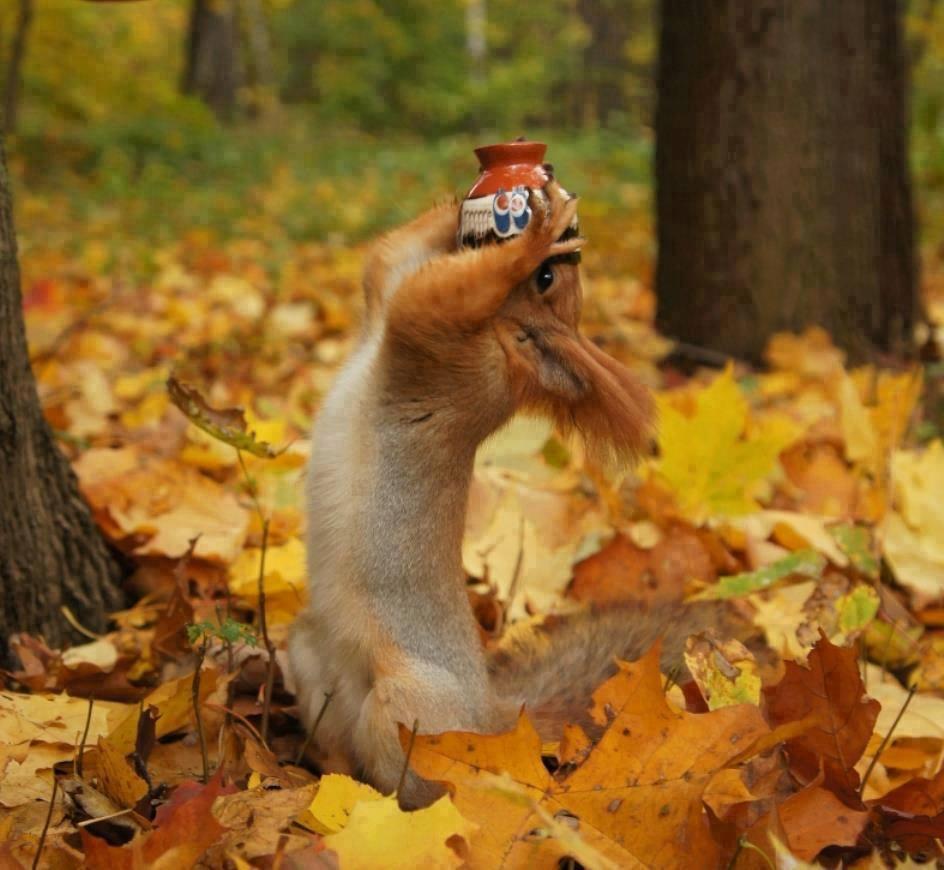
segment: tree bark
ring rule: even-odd
[[[677,339],[750,359],[758,359],[770,333],[819,324],[856,359],[868,358],[875,348],[900,350],[920,315],[911,192],[907,161],[906,70],[898,4],[893,0],[717,0],[709,3],[662,0],[655,149],[659,254],[656,278],[660,329]]]
[[[122,606],[119,570],[79,494],[76,478],[43,416],[29,360],[22,311],[11,197],[3,147],[0,141],[0,660],[6,665],[9,655],[8,641],[12,632],[24,631],[43,636],[50,645],[57,646],[70,636],[70,629],[61,609],[66,606],[82,625],[95,632],[105,630],[108,611]]]
[[[16,128],[22,77],[22,68],[26,52],[28,35],[33,15],[33,0],[19,0],[18,17],[12,36],[4,84],[4,128],[7,133],[13,133]]]
[[[592,119],[605,127],[626,110],[626,78],[630,69],[626,53],[626,44],[629,37],[632,11],[624,0],[577,0],[577,11],[589,32],[589,40],[583,51],[583,73],[580,88],[580,99],[583,109],[584,120]]]
[[[235,5],[233,0],[192,0],[182,91],[200,97],[221,120],[230,120],[235,112],[238,88],[241,84],[241,63]]]

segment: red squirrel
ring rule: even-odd
[[[384,793],[395,790],[405,766],[397,723],[428,733],[458,730],[492,733],[511,728],[524,704],[544,737],[554,738],[567,721],[583,721],[591,692],[615,669],[615,658],[636,659],[672,624],[668,658],[678,660],[685,636],[712,620],[679,605],[645,612],[628,607],[555,620],[547,629],[511,635],[490,654],[483,650],[467,594],[460,550],[476,447],[520,410],[549,415],[561,429],[578,431],[595,452],[630,460],[649,443],[654,405],[644,385],[579,331],[583,289],[574,255],[585,242],[581,237],[560,239],[575,217],[576,203],[552,180],[542,193],[531,193],[532,221],[522,233],[503,243],[457,250],[457,206],[441,205],[382,237],[369,252],[365,269],[366,319],[361,339],[323,404],[315,424],[307,482],[310,606],[297,619],[288,645],[303,723],[311,730],[329,692],[331,696],[315,736],[320,746],[344,753],[356,771]],[[402,806],[421,806],[440,792],[410,771],[398,792]]]

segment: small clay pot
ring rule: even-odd
[[[480,174],[462,202],[460,214],[458,239],[459,247],[473,247],[504,241],[524,231],[533,216],[528,194],[544,195],[542,191],[552,177],[544,158],[547,147],[544,143],[518,140],[476,148],[475,153],[480,161]],[[576,218],[573,227],[567,231],[567,235],[577,231]]]

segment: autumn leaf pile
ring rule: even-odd
[[[685,657],[693,682],[658,674],[658,649],[619,670],[594,696],[592,734],[572,725],[559,743],[542,745],[526,713],[507,735],[402,735],[417,773],[448,783],[449,795],[411,814],[321,757],[324,776],[302,757],[319,753],[299,727],[285,673],[287,630],[306,598],[301,490],[310,419],[357,334],[361,248],[311,244],[286,245],[276,264],[263,243],[194,233],[155,252],[151,272],[129,269],[93,248],[74,261],[36,250],[24,256],[24,301],[35,371],[44,406],[101,529],[127,560],[129,608],[113,615],[114,631],[61,651],[25,634],[14,639],[20,665],[0,692],[0,867],[30,866],[42,841],[41,867],[315,866],[370,867],[553,867],[566,856],[586,867],[672,867],[891,866],[909,856],[940,857],[944,823],[944,477],[939,368],[901,363],[854,368],[820,330],[772,337],[763,371],[739,363],[687,373],[663,362],[672,345],[651,330],[652,294],[643,284],[613,270],[605,257],[608,234],[590,211],[587,235],[601,239],[587,259],[587,332],[657,390],[661,421],[657,450],[635,470],[599,469],[543,423],[521,419],[484,446],[478,458],[463,553],[484,644],[492,643],[510,623],[629,598],[647,600],[726,599],[754,632],[740,641],[709,633],[689,638]],[[944,284],[931,278],[928,310],[939,318],[926,341],[944,343]],[[265,632],[260,622],[260,580],[265,602]]]

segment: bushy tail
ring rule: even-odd
[[[649,607],[634,603],[612,606],[560,617],[551,617],[538,627],[526,626],[521,631],[512,628],[489,657],[488,665],[495,690],[502,699],[518,706],[524,704],[543,739],[558,739],[566,723],[577,723],[590,733],[596,729],[587,712],[593,691],[616,671],[615,659],[634,661],[645,653],[659,638],[663,639],[661,666],[665,674],[679,669],[680,679],[686,679],[683,652],[686,639],[692,634],[711,628],[730,635],[731,615],[723,606],[708,602],[688,605],[674,603]]]

